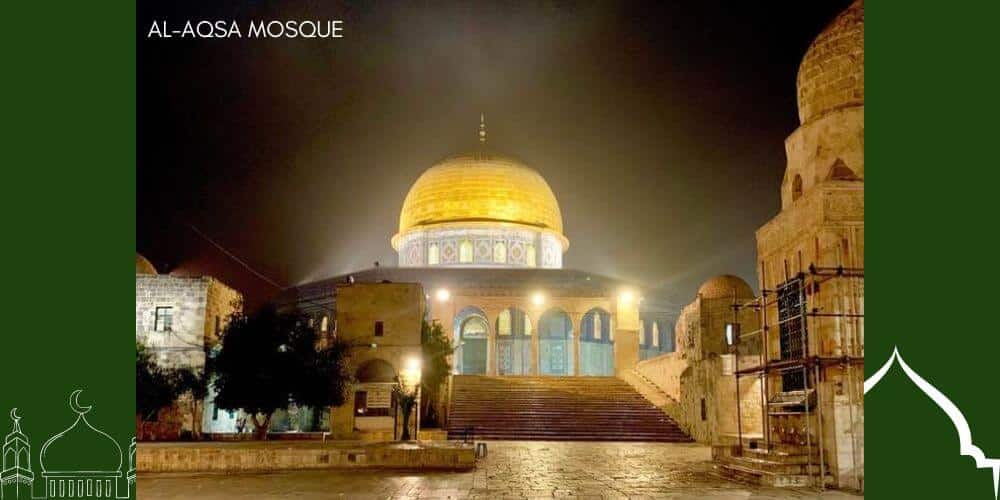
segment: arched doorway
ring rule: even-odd
[[[585,314],[581,325],[580,374],[588,376],[614,376],[614,358],[613,341],[611,337],[611,327],[610,314],[602,309],[594,308]]]
[[[572,371],[572,324],[570,318],[563,310],[553,309],[544,313],[539,322],[539,339],[540,347],[539,354],[540,374],[545,375],[570,375]]]
[[[355,373],[356,383],[354,387],[354,429],[362,431],[385,430],[392,430],[394,423],[395,403],[393,395],[393,390],[397,375],[395,368],[385,360],[379,359],[371,359],[359,366]]]
[[[497,374],[502,375],[530,375],[534,374],[532,359],[532,348],[531,344],[532,326],[529,319],[524,311],[513,307],[504,310],[498,315],[496,324],[497,364]]]
[[[485,374],[487,370],[488,336],[488,325],[485,314],[476,307],[466,307],[455,317],[454,324],[457,349],[455,358],[457,372],[461,374]]]

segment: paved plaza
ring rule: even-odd
[[[142,475],[138,483],[138,497],[144,499],[192,499],[276,498],[315,499],[339,498],[366,499],[407,498],[475,498],[490,499],[513,498],[650,498],[685,499],[862,498],[842,492],[762,488],[733,483],[717,477],[712,467],[709,447],[693,444],[637,443],[489,442],[489,456],[480,460],[476,470],[466,473],[377,471],[307,471],[246,475]]]

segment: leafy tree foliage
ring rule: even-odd
[[[351,379],[346,367],[347,346],[340,342],[320,341],[316,331],[303,316],[295,314],[279,314],[273,306],[268,306],[253,314],[234,313],[221,337],[221,348],[212,363],[213,386],[217,393],[215,401],[217,407],[228,410],[241,410],[251,416],[258,439],[266,439],[272,416],[276,410],[286,408],[292,402],[302,405],[317,407],[341,405],[345,400],[345,390]]]
[[[437,321],[429,322],[425,320],[422,325],[421,335],[422,355],[423,360],[421,384],[423,393],[422,400],[423,424],[428,427],[440,425],[439,418],[440,413],[441,393],[451,371],[452,367],[449,357],[455,350],[448,335]]]
[[[175,373],[171,370],[158,366],[145,346],[137,342],[136,347],[136,414],[140,440],[145,435],[145,424],[156,419],[159,411],[172,405],[181,392],[176,380]]]
[[[182,395],[186,394],[189,396],[188,405],[188,410],[192,419],[192,437],[200,440],[202,432],[202,418],[204,407],[204,401],[208,397],[209,391],[208,375],[202,370],[198,370],[187,368],[175,371],[174,378],[178,392]]]

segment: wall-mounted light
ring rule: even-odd
[[[419,357],[414,356],[406,359],[404,363],[404,368],[401,372],[400,382],[407,387],[413,388],[420,384],[421,376],[421,361]]]
[[[440,302],[447,302],[450,298],[450,291],[444,288],[439,288],[435,294],[435,298]]]
[[[635,294],[630,290],[623,290],[619,295],[619,302],[623,304],[628,304],[632,303],[635,299]]]
[[[540,292],[536,292],[532,295],[531,299],[533,306],[539,307],[545,304],[545,295]]]
[[[407,358],[405,365],[405,369],[412,371],[420,371],[421,367],[421,361],[419,357],[413,357]]]

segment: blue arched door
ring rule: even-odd
[[[503,311],[498,315],[496,325],[497,363],[497,371],[499,375],[530,375],[535,373],[532,364],[532,349],[531,344],[532,326],[525,312],[516,308],[510,308]]]
[[[539,336],[540,350],[539,354],[540,374],[545,375],[570,375],[572,371],[572,361],[571,338],[572,325],[569,316],[561,310],[550,310],[543,314],[539,323]]]
[[[455,321],[456,338],[458,347],[456,354],[456,370],[462,374],[485,374],[487,370],[488,336],[488,326],[485,314],[475,308],[466,308],[456,316]]]
[[[614,359],[613,340],[611,336],[611,328],[610,313],[596,307],[585,314],[581,325],[580,374],[588,376],[614,376]]]

